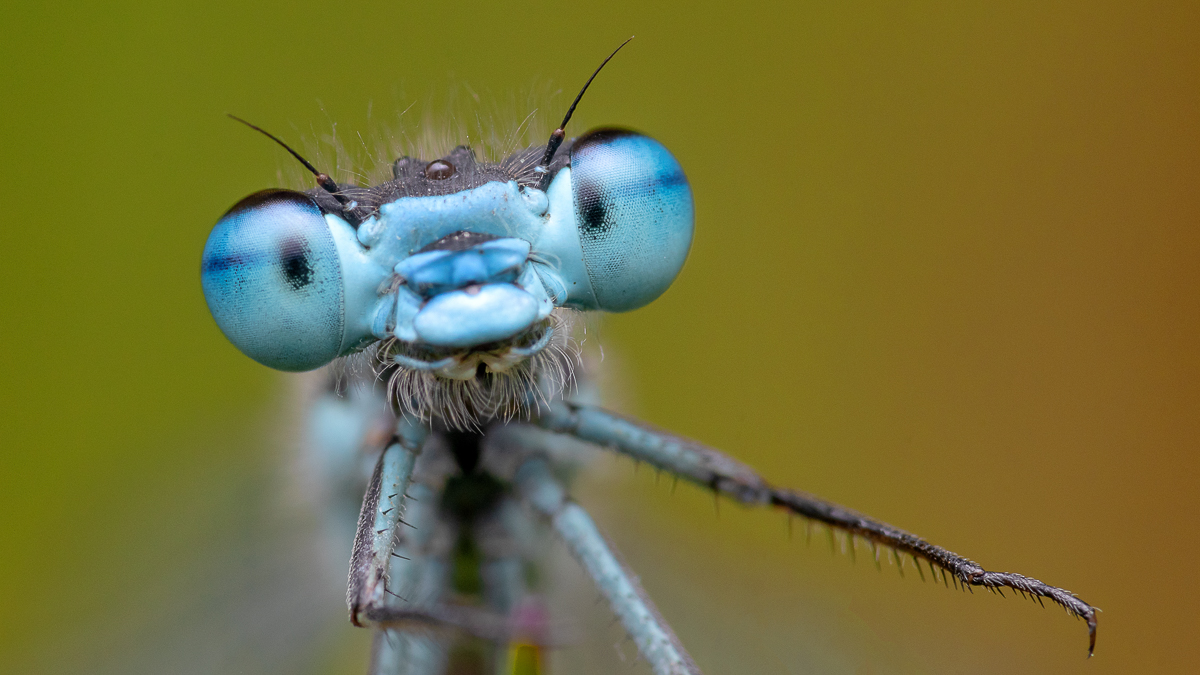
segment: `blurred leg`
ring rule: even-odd
[[[535,588],[530,588],[527,573],[531,566],[540,565],[545,541],[531,515],[514,499],[506,497],[475,525],[476,536],[483,558],[481,573],[484,586],[484,600],[491,610],[508,618],[511,634],[504,648],[495,651],[495,673],[544,673],[545,648],[552,642],[547,610]]]
[[[517,488],[523,499],[537,512],[548,520],[558,535],[562,538],[604,595],[645,658],[657,675],[699,675],[699,670],[641,587],[636,577],[618,560],[609,544],[599,532],[591,519],[583,509],[567,499],[562,487],[553,477],[545,460],[536,458],[528,461],[519,469],[516,476]]]

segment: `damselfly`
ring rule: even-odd
[[[241,351],[264,365],[286,371],[308,371],[344,358],[341,375],[313,411],[329,480],[353,484],[363,439],[375,436],[377,455],[361,504],[351,559],[347,600],[351,623],[375,630],[371,673],[440,673],[452,658],[484,670],[541,673],[541,649],[555,640],[526,571],[539,560],[538,528],[549,529],[568,545],[656,673],[698,673],[693,661],[641,587],[563,484],[581,442],[623,454],[747,505],[776,508],[839,532],[901,565],[950,585],[1012,591],[1042,603],[1047,599],[1088,622],[1090,655],[1095,643],[1096,609],[1069,592],[1019,574],[995,572],[911,534],[806,493],[775,486],[726,454],[597,407],[573,385],[580,360],[571,329],[580,311],[623,312],[644,306],[668,289],[688,256],[693,230],[693,198],[682,168],[664,145],[633,131],[604,127],[567,141],[565,129],[589,79],[548,141],[495,163],[482,161],[465,145],[438,159],[402,157],[393,162],[393,178],[370,188],[336,182],[270,134],[314,175],[319,187],[303,192],[279,189],[260,191],[238,202],[215,226],[203,253],[202,280],[210,310],[223,332]],[[429,631],[456,635],[457,649],[430,648]]]

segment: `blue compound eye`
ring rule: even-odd
[[[668,288],[682,268],[692,241],[694,214],[691,190],[680,165],[663,145],[646,136],[620,129],[598,129],[575,141],[571,151],[572,184],[576,219],[588,275],[598,306],[593,308],[613,312],[632,310],[651,302]]]
[[[340,355],[344,330],[342,271],[334,241],[323,214],[312,199],[302,193],[286,190],[265,190],[243,199],[225,214],[209,236],[203,254],[201,272],[203,291],[211,312],[223,333],[242,353],[267,366],[288,372],[316,369]]]

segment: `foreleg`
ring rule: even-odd
[[[409,418],[398,420],[396,433],[391,442],[381,454],[369,482],[360,513],[350,563],[347,596],[347,603],[351,622],[358,626],[369,625],[378,620],[377,614],[385,605],[385,596],[391,591],[388,587],[388,573],[399,535],[399,528],[403,526],[406,497],[417,457],[428,433],[427,429],[417,421]]]
[[[1089,631],[1089,657],[1093,653],[1096,639],[1096,609],[1068,591],[1019,574],[987,571],[976,563],[907,532],[804,492],[771,486],[752,468],[712,448],[596,407],[558,401],[536,421],[544,428],[619,451],[639,461],[644,461],[669,473],[747,504],[776,507],[844,531],[852,537],[862,537],[875,547],[888,547],[895,551],[899,563],[901,553],[909,555],[923,576],[918,560],[924,559],[934,575],[940,569],[945,582],[948,571],[951,579],[967,588],[978,586],[994,591],[1006,586],[1039,601],[1044,597],[1060,605],[1070,614],[1085,620]]]
[[[398,422],[395,436],[378,460],[364,496],[350,566],[347,600],[351,621],[356,625],[376,628],[370,670],[371,675],[434,675],[444,670],[445,650],[432,639],[437,632],[458,631],[493,640],[505,641],[510,631],[505,617],[486,611],[440,603],[446,581],[447,563],[442,554],[430,550],[431,538],[439,525],[435,494],[428,487],[410,482],[428,430],[417,421],[404,418]]]

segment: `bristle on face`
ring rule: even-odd
[[[551,313],[549,320],[553,335],[544,349],[510,368],[498,372],[481,366],[471,379],[451,379],[429,371],[410,369],[396,364],[391,358],[396,354],[405,354],[412,347],[395,339],[378,343],[363,354],[374,369],[376,378],[385,383],[388,400],[396,411],[425,420],[437,420],[448,428],[474,431],[493,420],[505,421],[528,416],[535,410],[549,403],[575,384],[575,369],[581,362],[581,351],[571,329],[578,312],[560,308]]]

